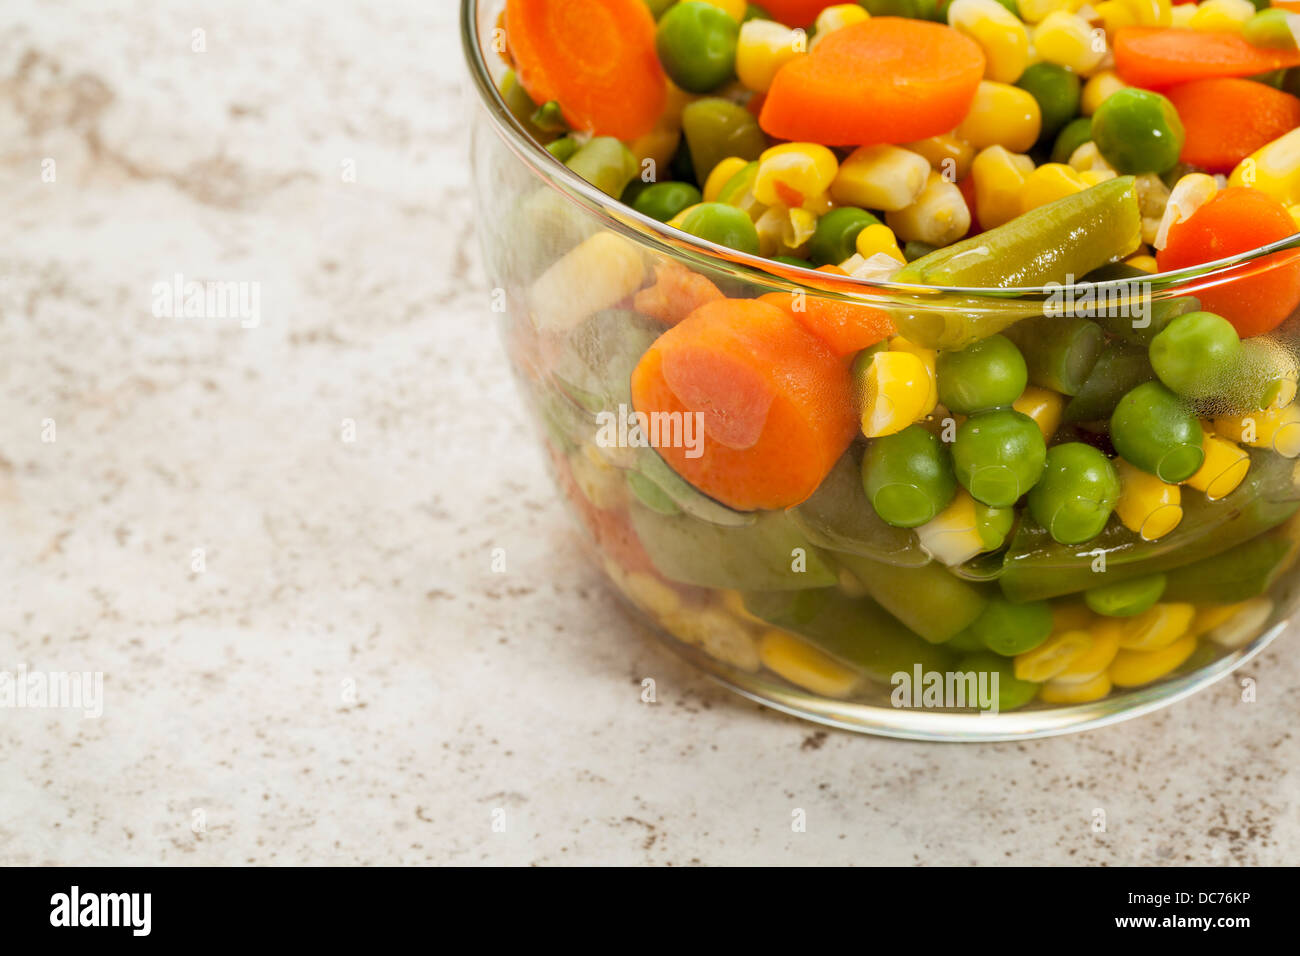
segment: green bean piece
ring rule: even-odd
[[[1264,594],[1273,584],[1294,556],[1297,545],[1287,534],[1274,532],[1242,543],[1216,556],[1185,565],[1170,572],[1164,594],[1165,600],[1216,603],[1238,603]]]
[[[917,568],[904,568],[878,562],[855,555],[836,555],[835,560],[850,571],[872,598],[918,636],[930,643],[944,643],[969,626],[981,615],[986,603],[985,593],[981,588],[957,578],[941,566],[933,563]]]
[[[1088,319],[1066,316],[1045,315],[1018,322],[1003,333],[1018,346],[1027,364],[1029,383],[1073,396],[1082,388],[1105,347],[1105,336],[1100,326]]]
[[[1036,521],[1045,528],[1057,542],[1064,544],[1079,544],[1092,540],[1104,529],[1117,502],[1121,488],[1118,472],[1112,462],[1097,448],[1078,442],[1070,442],[1054,446],[1048,450],[1042,478],[1028,494],[1029,511]]]
[[[938,247],[932,245],[918,240],[908,240],[901,250],[907,262],[911,262],[921,258],[935,251]]]
[[[569,127],[564,118],[558,101],[552,100],[539,106],[531,116],[531,120],[534,126],[546,133],[565,133],[569,131]]]
[[[789,256],[780,255],[771,257],[771,261],[785,265],[811,269],[815,268],[812,262],[808,260]]]
[[[1095,304],[1114,303],[1113,307],[1100,307],[1095,309],[1093,318],[1107,333],[1144,347],[1175,318],[1184,314],[1200,310],[1200,300],[1193,296],[1186,296],[1151,298],[1146,285],[1151,279],[1151,274],[1120,261],[1092,271],[1085,278],[1085,283],[1111,283],[1120,280],[1132,280],[1128,285],[1096,289],[1094,296]]]
[[[566,163],[569,168],[603,192],[617,199],[638,171],[637,159],[628,147],[618,140],[611,137],[595,137],[574,152]]]
[[[638,472],[634,471],[627,471],[625,479],[630,489],[640,502],[654,512],[664,515],[678,515],[681,510],[669,495],[653,482]]]
[[[1046,446],[1042,433],[1031,418],[1011,409],[1000,409],[973,414],[959,427],[952,449],[952,457],[957,479],[977,501],[993,507],[1010,507],[1039,481],[1046,458]]]
[[[1089,422],[1109,419],[1121,398],[1135,387],[1154,378],[1155,374],[1151,367],[1146,349],[1123,341],[1116,341],[1108,344],[1081,389],[1066,405],[1063,414],[1063,422]]]
[[[562,163],[567,163],[579,147],[577,141],[572,138],[567,136],[563,136],[546,145],[546,149],[558,160]]]
[[[677,0],[644,0],[653,18],[656,20],[660,19],[665,12],[677,2]]]
[[[939,0],[859,0],[873,17],[890,16],[936,21],[942,21],[945,15],[941,14]]]
[[[1116,451],[1131,464],[1170,483],[1181,482],[1192,476],[1204,462],[1203,435],[1199,421],[1186,402],[1160,383],[1153,381],[1137,386],[1120,400],[1111,418],[1110,437]]]
[[[1159,601],[1166,588],[1167,577],[1163,572],[1089,589],[1084,595],[1085,602],[1090,609],[1101,615],[1115,617],[1129,617],[1142,613]]]
[[[742,106],[729,100],[715,97],[701,98],[686,106],[682,112],[683,138],[689,149],[697,185],[704,183],[717,163],[729,157],[738,157],[749,161],[756,160],[767,147],[767,139],[754,116]]]
[[[739,25],[731,16],[718,7],[698,0],[683,0],[661,15],[656,31],[656,50],[666,73],[681,89],[694,93],[707,93],[733,78]]]

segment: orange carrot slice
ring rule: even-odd
[[[1149,27],[1126,27],[1118,31],[1113,42],[1116,70],[1121,78],[1130,85],[1153,89],[1160,89],[1194,80],[1221,77],[1244,77],[1300,65],[1300,51],[1269,49],[1253,46],[1235,32],[1210,32],[1179,28]]]
[[[789,61],[776,73],[760,115],[760,127],[773,137],[841,146],[910,142],[953,130],[968,112],[984,70],[985,58],[979,46],[962,34],[938,23],[892,17],[877,17],[830,32],[808,55]]]
[[[636,292],[633,302],[634,309],[667,325],[674,325],[702,305],[723,298],[723,294],[711,280],[672,260],[655,265],[656,284]]]
[[[706,494],[731,507],[742,510],[787,508],[800,503],[815,490],[852,440],[857,428],[848,365],[783,311],[760,300],[725,299],[704,305],[665,333],[644,353],[631,378],[633,405],[641,413],[702,414],[703,447],[670,447],[661,442],[658,452],[679,475]]]
[[[1206,263],[1247,251],[1294,234],[1297,228],[1280,201],[1259,190],[1234,186],[1219,192],[1186,220],[1169,228],[1167,247],[1157,252],[1157,264],[1162,272]],[[1283,322],[1300,303],[1300,262],[1294,252],[1278,253],[1236,271],[1241,275],[1213,287],[1195,292],[1205,310],[1227,317],[1243,338],[1268,332]]]
[[[667,81],[655,51],[655,23],[643,0],[506,0],[507,39],[521,85],[536,103],[558,101],[565,120],[573,128],[630,141],[650,132],[666,105]]]
[[[835,4],[839,0],[768,0],[761,5],[772,18],[790,27],[806,27],[813,23],[820,12],[827,7]]]
[[[1181,161],[1215,172],[1228,172],[1254,151],[1300,125],[1300,99],[1262,83],[1238,78],[1211,78],[1178,85],[1165,92],[1176,109],[1187,134],[1180,157]]]
[[[838,356],[852,355],[895,334],[896,330],[887,313],[874,307],[838,300],[788,293],[773,292],[760,296],[759,301],[768,302],[790,315],[794,320],[823,342]]]

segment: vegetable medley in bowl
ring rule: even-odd
[[[1251,0],[875,0],[838,4],[804,0],[509,0],[491,9],[466,2],[466,43],[486,109],[473,136],[481,230],[514,367],[539,421],[555,476],[613,583],[684,654],[744,693],[790,712],[855,729],[906,736],[988,740],[1065,731],[1145,712],[1202,686],[1253,655],[1281,630],[1294,602],[1300,531],[1300,234],[1300,12]]]

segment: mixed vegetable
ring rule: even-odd
[[[518,227],[565,236],[560,254],[524,264],[539,392],[559,477],[621,588],[671,632],[740,670],[766,669],[817,695],[858,698],[912,668],[997,671],[1003,707],[1089,702],[1199,665],[1253,637],[1280,599],[1277,582],[1297,557],[1300,426],[1296,337],[1300,257],[1283,250],[1208,282],[1151,294],[1143,279],[1257,249],[1300,232],[1300,13],[1258,0],[1099,0],[863,0],[862,4],[775,0],[506,0],[503,99],[557,160],[640,213],[726,250],[762,257],[800,292],[770,292],[706,267],[649,255],[623,235],[572,224],[572,213],[550,193],[522,202]],[[675,440],[612,443],[595,438],[591,416],[623,408],[675,430]],[[846,288],[845,277],[891,283],[891,295],[857,303],[817,294]],[[1038,287],[1064,295],[992,299],[993,291]]]

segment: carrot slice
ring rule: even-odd
[[[636,310],[667,325],[674,325],[702,305],[723,298],[723,294],[712,281],[676,262],[669,260],[655,266],[656,284],[641,290],[635,294],[633,305]]]
[[[1162,272],[1206,263],[1247,251],[1294,234],[1297,228],[1281,202],[1259,190],[1234,186],[1219,192],[1186,220],[1170,227],[1167,245],[1157,253],[1157,264]],[[1243,338],[1268,332],[1280,325],[1300,303],[1300,261],[1294,252],[1279,253],[1235,271],[1240,275],[1196,293],[1204,309],[1227,318]]]
[[[887,313],[874,307],[843,301],[790,293],[773,292],[760,296],[759,301],[768,302],[790,315],[796,322],[823,342],[838,356],[852,355],[895,334],[896,330]]]
[[[893,17],[876,17],[829,32],[808,55],[789,61],[776,73],[759,117],[762,130],[777,138],[846,146],[909,142],[950,131],[959,124],[969,110],[984,71],[985,58],[979,46],[958,31],[937,23]]]
[[[697,446],[672,447],[661,440],[658,452],[683,479],[722,503],[741,510],[786,508],[798,504],[813,492],[845,450],[857,430],[848,365],[779,308],[758,300],[725,299],[704,305],[661,336],[642,357],[631,378],[633,406],[641,413],[701,414],[704,440]]]
[[[1228,172],[1249,154],[1300,125],[1300,99],[1262,83],[1238,78],[1211,78],[1178,85],[1167,90],[1166,95],[1175,106],[1187,135],[1179,158],[1184,162],[1215,172]]]
[[[630,141],[650,132],[665,107],[667,91],[666,79],[655,50],[655,23],[644,0],[506,0],[507,39],[521,85],[536,103],[558,101],[565,120],[573,128]]]
[[[1235,32],[1210,32],[1179,28],[1147,27],[1127,27],[1118,30],[1113,42],[1116,70],[1121,78],[1130,85],[1153,89],[1160,89],[1194,80],[1221,77],[1244,77],[1300,65],[1300,51],[1255,47]]]

